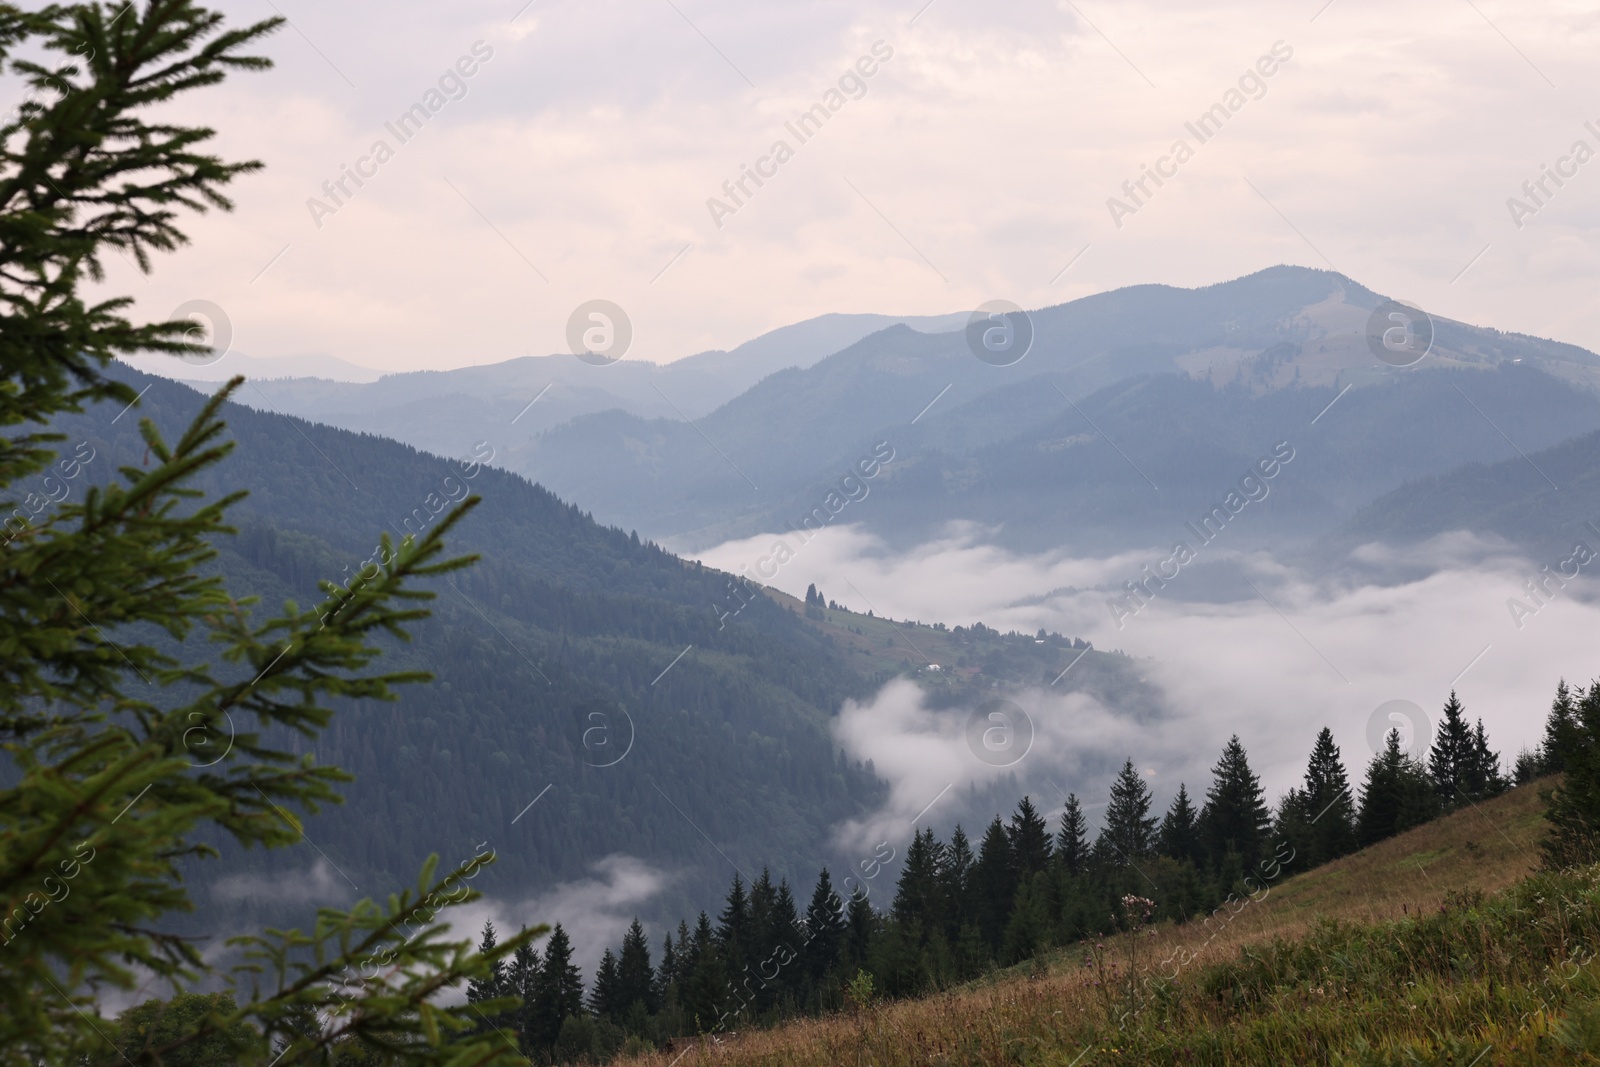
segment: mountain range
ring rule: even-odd
[[[1434,318],[1431,350],[1416,366],[1397,367],[1376,359],[1367,341],[1369,322],[1385,298],[1340,274],[1296,267],[1277,267],[1206,288],[1140,285],[1029,312],[1034,340],[1024,359],[998,367],[973,357],[957,316],[915,321],[868,316],[826,316],[773,332],[726,353],[709,353],[657,367],[630,361],[595,367],[568,356],[534,357],[455,371],[394,374],[370,385],[302,379],[251,382],[240,397],[247,404],[404,441],[439,454],[464,454],[482,440],[493,444],[496,461],[613,523],[690,554],[730,539],[790,529],[816,511],[875,448],[895,455],[850,503],[849,521],[900,547],[935,536],[952,521],[978,525],[983,537],[1017,550],[1111,551],[1168,544],[1184,524],[1211,510],[1262,455],[1285,443],[1297,457],[1249,525],[1255,543],[1304,546],[1345,528],[1362,508],[1408,484],[1472,463],[1495,464],[1600,428],[1600,357],[1575,346]]]

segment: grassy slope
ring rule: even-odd
[[[857,1015],[798,1021],[771,1032],[751,1032],[628,1061],[640,1067],[703,1063],[737,1065],[1098,1063],[1468,1063],[1481,1052],[1477,1067],[1501,1063],[1600,1063],[1555,1041],[1560,1020],[1538,1013],[1527,1030],[1518,1023],[1523,1013],[1594,988],[1588,969],[1554,995],[1540,980],[1583,930],[1576,907],[1553,923],[1540,909],[1577,900],[1600,925],[1600,892],[1592,875],[1548,888],[1538,880],[1517,888],[1536,866],[1543,782],[1464,810],[1332,864],[1267,887],[1264,896],[1208,920],[1106,941],[1103,954],[1083,945],[927,999],[882,1005]],[[1138,975],[1178,975],[1163,998],[1145,984],[1130,1000],[1124,984],[1130,949]],[[1462,906],[1461,894],[1498,894],[1486,909]],[[1532,948],[1522,944],[1522,933],[1560,930]],[[1125,1028],[1115,1023],[1134,1003],[1138,1008]]]

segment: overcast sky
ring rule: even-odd
[[[632,356],[661,361],[737,343],[777,326],[827,312],[944,313],[1000,297],[1033,308],[1139,282],[1204,285],[1284,262],[1332,268],[1440,315],[1600,347],[1599,161],[1564,164],[1569,175],[1533,203],[1520,190],[1583,141],[1600,150],[1596,65],[1600,12],[1574,2],[1301,0],[1238,4],[1078,0],[823,2],[753,5],[704,0],[459,0],[446,4],[239,0],[222,5],[237,22],[284,13],[292,22],[265,46],[278,64],[183,106],[218,128],[226,155],[261,157],[268,169],[236,184],[238,211],[193,224],[194,246],[162,260],[150,281],[114,262],[109,282],[158,317],[190,299],[214,300],[233,320],[235,351],[266,357],[324,353],[385,370],[450,367],[560,351],[572,309],[593,297],[618,302],[634,321]],[[1271,77],[1248,76],[1221,130],[1203,144],[1185,126],[1228,95],[1278,43]],[[1148,179],[1137,203],[1121,190],[1181,140],[1194,152],[1158,187]],[[336,202],[321,189],[383,140],[392,154]],[[838,88],[827,122],[803,143],[785,124]],[[384,124],[432,101],[423,130],[403,144]],[[771,175],[735,204],[721,187],[758,164]],[[446,75],[480,41],[469,79]],[[1536,210],[1516,223],[1506,201],[1515,194]],[[780,165],[761,162],[782,139],[793,154]],[[1108,197],[1139,208],[1114,222]],[[713,218],[709,197],[737,210]]]

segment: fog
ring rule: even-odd
[[[476,945],[485,921],[492,921],[503,938],[524,926],[561,924],[573,943],[573,962],[585,976],[592,976],[606,947],[617,948],[635,915],[671,881],[672,875],[630,855],[612,854],[592,864],[589,877],[560,883],[545,891],[522,899],[488,896],[441,913],[440,920],[448,924],[453,937],[471,940]],[[652,953],[658,948],[659,935],[652,938]],[[537,945],[542,950],[547,938],[541,938]]]
[[[830,597],[856,610],[952,625],[981,622],[1004,631],[1053,630],[1134,656],[1164,704],[1161,721],[1142,723],[1085,695],[1038,689],[1005,692],[1034,722],[1033,746],[1016,765],[996,769],[975,758],[964,731],[974,709],[930,710],[914,683],[896,679],[863,704],[846,704],[834,724],[838,743],[855,759],[871,759],[892,790],[882,810],[837,828],[841,846],[909,837],[912,818],[949,786],[922,823],[989,817],[994,810],[962,812],[962,797],[1011,775],[1047,809],[1059,810],[1065,791],[1080,793],[1094,822],[1114,772],[1128,756],[1144,771],[1163,807],[1183,780],[1197,797],[1204,793],[1211,766],[1231,733],[1240,735],[1272,801],[1299,778],[1317,730],[1330,726],[1355,785],[1372,753],[1368,740],[1399,724],[1409,742],[1432,726],[1391,720],[1392,701],[1410,701],[1431,721],[1454,686],[1471,719],[1481,718],[1508,767],[1520,748],[1537,743],[1557,678],[1588,682],[1600,613],[1591,579],[1580,577],[1540,599],[1530,599],[1524,584],[1560,561],[1529,561],[1507,547],[1457,532],[1405,550],[1370,544],[1339,557],[1290,564],[1266,552],[1215,554],[1183,571],[1135,614],[1117,617],[1106,605],[1139,570],[1170,552],[1155,545],[1104,558],[1075,558],[1065,554],[1015,555],[984,543],[981,527],[960,526],[910,552],[894,553],[856,526],[826,529],[771,584],[798,597],[813,581]],[[771,535],[727,543],[701,555],[708,564],[736,571],[769,550]]]

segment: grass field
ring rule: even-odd
[[[1204,1064],[1553,1064],[1600,1063],[1600,970],[1589,958],[1600,943],[1600,869],[1536,876],[1544,785],[1532,785],[1461,811],[1324,867],[1279,881],[1201,922],[1161,927],[1079,946],[934,996],[912,1001],[871,1004],[851,1014],[794,1022],[774,1030],[722,1036],[626,1061],[639,1067],[698,1064],[803,1065]]]

